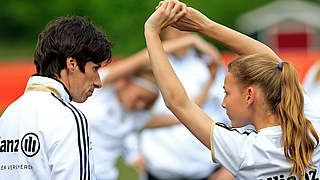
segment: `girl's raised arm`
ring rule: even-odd
[[[280,59],[268,46],[245,35],[213,21],[208,18],[200,12],[190,7],[187,7],[187,12],[185,16],[172,25],[178,29],[186,31],[191,31],[198,32],[224,45],[240,55],[261,54],[265,54],[275,58]]]
[[[210,131],[212,120],[195,104],[189,99],[182,85],[176,75],[169,62],[162,45],[159,35],[161,29],[173,23],[185,15],[185,11],[186,6],[182,3],[172,0],[168,0],[163,2],[159,8],[149,17],[145,24],[145,35],[147,47],[149,54],[151,63],[155,77],[165,102],[167,106],[184,125],[205,145],[210,149]]]

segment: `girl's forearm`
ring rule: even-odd
[[[162,46],[162,44],[158,34],[156,33],[146,31],[145,34],[146,42],[149,55],[155,78],[157,79],[158,85],[162,94],[163,98],[165,102],[168,107],[176,107],[185,104],[185,101],[189,100],[185,91],[181,83],[175,73],[168,59]]]
[[[198,31],[202,34],[224,45],[240,55],[258,54],[266,54],[270,56],[275,58],[280,59],[271,48],[270,48],[264,44],[249,37],[241,33],[224,26],[213,21],[209,21],[211,22],[201,26],[203,27]]]

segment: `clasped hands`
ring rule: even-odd
[[[172,26],[180,30],[187,31],[200,31],[202,26],[208,18],[196,10],[190,7],[188,7],[183,3],[176,0],[164,0],[166,1],[161,1],[155,9],[154,13],[149,17],[145,24],[145,32],[158,33],[164,28],[168,26]]]

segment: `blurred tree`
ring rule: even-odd
[[[34,47],[36,43],[37,36],[48,22],[53,19],[60,16],[70,16],[72,15],[87,16],[99,27],[105,31],[108,37],[115,45],[114,52],[115,56],[130,54],[140,49],[145,47],[143,32],[143,26],[145,21],[154,10],[159,1],[153,0],[140,1],[136,0],[79,0],[75,1],[61,0],[50,1],[36,0],[10,0],[10,1],[0,1],[0,51],[2,46],[8,44],[19,43]],[[248,11],[256,8],[274,0],[244,0],[240,1],[228,0],[221,1],[205,0],[182,0],[182,1],[206,14],[209,17],[230,27],[235,28],[235,20],[240,15]],[[320,0],[308,0],[315,2],[320,4]]]

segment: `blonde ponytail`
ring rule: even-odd
[[[281,77],[281,99],[279,104],[276,110],[280,117],[283,136],[284,153],[287,160],[293,164],[291,171],[292,174],[296,174],[299,179],[303,179],[305,172],[305,168],[311,169],[314,164],[312,160],[312,156],[315,148],[319,143],[319,138],[313,126],[309,120],[304,116],[304,100],[303,91],[298,79],[297,75],[294,69],[291,64],[287,62],[283,62]],[[310,132],[314,138],[310,137]],[[315,138],[316,144],[314,141]]]

